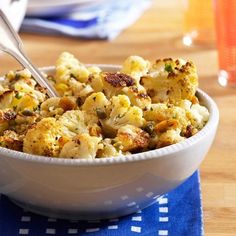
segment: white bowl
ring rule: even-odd
[[[179,143],[166,147],[154,150],[122,157],[98,159],[93,160],[83,159],[69,159],[51,158],[32,155],[10,150],[0,147],[0,192],[8,196],[19,205],[31,211],[52,217],[76,219],[93,219],[117,217],[123,215],[129,214],[146,207],[155,202],[157,197],[170,191],[179,185],[195,172],[206,155],[213,141],[218,124],[219,118],[219,113],[215,102],[205,93],[199,89],[197,95],[201,103],[205,105],[209,110],[210,116],[209,120],[202,130],[193,136]],[[103,66],[102,69],[107,71],[116,69],[119,67],[111,66]],[[44,72],[52,74],[52,69],[44,69]]]
[[[18,31],[20,27],[26,12],[27,4],[28,0],[1,0],[0,3],[0,8],[7,16],[9,20],[13,26],[16,31]]]

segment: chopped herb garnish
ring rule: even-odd
[[[15,96],[15,98],[19,99],[23,97],[22,96],[18,91]]]
[[[165,64],[165,68],[164,68],[166,72],[167,70],[168,73],[173,72],[173,68],[172,68],[171,64]]]

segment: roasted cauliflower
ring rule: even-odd
[[[66,158],[79,159],[83,158],[88,159],[94,159],[99,148],[99,143],[102,139],[102,138],[91,136],[88,134],[84,133],[76,136],[70,141],[65,144],[62,149],[60,153],[60,157]]]
[[[58,157],[60,152],[61,147],[60,144],[60,138],[63,137],[62,127],[58,121],[54,118],[49,117],[51,118],[44,118],[36,124],[36,125],[29,129],[25,136],[23,143],[23,152],[39,155],[47,156]]]
[[[185,62],[184,60],[174,60],[170,58],[169,59],[157,60],[152,66],[149,73],[145,76],[142,77],[140,82],[146,89],[148,94],[151,98],[153,103],[162,102],[171,102],[173,103],[182,99],[187,99],[191,101],[194,97],[198,86],[198,78],[196,68],[194,64],[189,61]]]
[[[117,95],[119,96],[114,96],[110,99],[111,103],[108,109],[110,109],[111,110],[108,118],[101,120],[102,125],[105,132],[108,132],[112,134],[116,131],[123,126],[127,124],[133,125],[137,127],[142,127],[145,121],[143,117],[143,110],[136,106],[131,106],[131,104],[129,98],[125,95]]]
[[[117,136],[115,139],[115,143],[116,142],[114,145],[124,152],[129,151],[129,152],[134,151],[139,151],[144,150],[148,147],[149,143],[149,134],[141,129],[132,125],[125,125],[118,129]]]
[[[59,57],[56,63],[55,74],[44,75],[58,92],[60,97],[48,98],[45,89],[38,85],[28,70],[11,71],[6,74],[5,78],[0,84],[0,146],[23,152],[51,157],[89,159],[120,156],[159,148],[179,142],[192,136],[202,129],[209,119],[209,110],[199,102],[195,92],[198,86],[198,78],[195,65],[191,62],[180,59],[175,60],[170,58],[157,60],[153,63],[139,56],[131,56],[126,59],[118,71],[104,71],[97,66],[87,66],[83,64],[72,54],[64,52]]]

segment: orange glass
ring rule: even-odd
[[[212,0],[203,0],[205,1],[197,0],[184,0],[184,31],[183,44],[187,46],[214,46],[215,44],[215,35],[214,16]]]
[[[215,8],[216,31],[217,41],[218,54],[219,68],[219,74],[218,79],[220,84],[223,86],[231,85],[236,87],[236,0],[214,0]]]

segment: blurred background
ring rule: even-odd
[[[209,64],[202,67],[201,52],[204,52],[204,57],[211,58],[211,54],[216,54],[215,49],[213,17],[210,1],[180,0],[165,1],[161,0],[142,0],[138,2],[134,0],[123,0],[119,1],[101,0],[97,1],[89,0],[74,0],[66,1],[58,0],[52,1],[40,0],[28,0],[28,4],[26,7],[26,0],[21,1],[10,1],[12,6],[18,4],[18,11],[14,13],[8,11],[8,14],[12,21],[16,20],[15,14],[26,11],[26,17],[21,25],[21,18],[17,17],[19,25],[15,24],[17,29],[20,28],[20,34],[25,44],[27,53],[38,66],[46,66],[45,60],[41,58],[46,42],[48,46],[45,56],[52,65],[56,60],[55,55],[59,55],[63,51],[69,51],[75,54],[82,62],[89,63],[120,63],[129,55],[139,55],[151,60],[163,57],[178,57],[187,58],[194,61],[200,69],[200,73],[208,76],[212,75],[210,68],[217,65],[216,61],[208,60]],[[201,42],[202,35],[196,36],[197,31],[205,35],[206,32],[200,32],[201,26],[207,28],[211,38],[210,42]],[[10,59],[6,59],[7,63],[6,71],[13,66],[14,62]],[[195,46],[195,39],[199,41]],[[197,17],[204,20],[200,22]],[[191,45],[191,37],[193,37],[193,41]],[[194,14],[195,9],[198,14]]]

